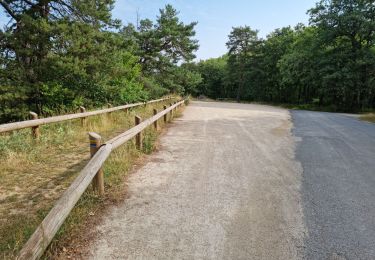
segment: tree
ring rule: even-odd
[[[226,72],[227,61],[227,57],[226,55],[222,57],[210,59],[196,63],[189,63],[183,64],[184,69],[193,72],[197,75],[199,75],[199,82],[192,88],[187,89],[188,93],[197,96],[203,95],[214,99],[222,97],[226,97],[224,81]],[[195,77],[197,80],[198,78],[196,75]]]
[[[298,104],[307,104],[311,103],[315,100],[319,100],[321,106],[325,96],[325,93],[321,91],[321,74],[322,62],[324,59],[324,50],[321,49],[318,43],[318,30],[313,27],[306,27],[301,25],[296,28],[294,34],[294,41],[277,63],[277,68],[279,69],[280,81],[280,97],[276,100],[279,102]]]
[[[289,27],[285,27],[280,29],[277,29],[269,34],[259,49],[258,57],[260,57],[253,66],[257,66],[257,73],[253,76],[258,78],[254,86],[256,89],[256,100],[271,102],[285,100],[289,95],[282,90],[281,79],[282,76],[278,67],[278,64],[280,60],[288,51],[291,47],[294,41],[295,33],[293,29]]]
[[[171,5],[166,5],[164,9],[160,9],[160,13],[155,23],[147,18],[140,21],[137,29],[133,24],[129,24],[122,29],[122,33],[125,42],[130,43],[135,46],[135,53],[139,58],[139,62],[142,67],[142,72],[145,77],[155,77],[157,81],[170,89],[176,89],[174,85],[172,72],[176,71],[176,67],[179,63],[191,61],[195,57],[194,53],[198,48],[198,42],[194,39],[196,22],[185,24],[179,20],[178,16],[179,12],[174,9]]]
[[[74,109],[81,105],[87,107],[100,106],[109,102],[115,105],[155,98],[172,91],[183,93],[187,90],[193,91],[201,79],[199,74],[186,70],[181,64],[192,60],[198,47],[197,41],[194,39],[196,22],[185,24],[180,21],[177,11],[170,5],[161,10],[155,22],[148,19],[141,20],[137,28],[132,23],[120,29],[120,22],[111,18],[111,13],[115,0],[81,0],[0,0],[0,7],[8,14],[9,21],[4,29],[0,31],[0,121],[16,120],[25,117],[27,109],[42,115],[48,115]]]
[[[0,84],[6,83],[14,86],[15,91],[21,90],[27,97],[26,101],[31,109],[43,114],[52,110],[50,104],[55,103],[54,108],[62,103],[69,103],[69,97],[73,97],[77,92],[67,86],[74,77],[70,73],[84,75],[81,73],[94,75],[97,71],[95,66],[108,56],[99,54],[113,48],[105,38],[109,37],[111,42],[113,37],[105,29],[116,25],[117,21],[111,19],[111,10],[114,2],[109,0],[94,1],[42,0],[36,1],[2,0],[0,4],[9,16],[9,22],[5,30],[0,35],[1,51],[2,55],[6,60],[2,67],[3,71]],[[81,77],[74,80],[82,80]]]
[[[202,66],[199,71],[202,73],[203,81],[198,88],[213,97],[211,83],[216,81],[218,74],[224,74],[224,80],[218,85],[220,89],[214,91],[230,98],[281,103],[303,104],[324,107],[333,111],[358,111],[375,107],[375,8],[374,1],[366,0],[321,0],[309,11],[310,17],[310,26],[298,25],[293,29],[289,27],[278,29],[268,35],[266,39],[258,39],[257,32],[246,26],[233,28],[227,44],[229,57],[223,73],[220,68],[206,66],[205,62],[201,62]]]
[[[237,85],[236,98],[239,103],[241,99],[244,87],[246,80],[246,62],[249,57],[254,54],[255,50],[260,42],[258,38],[258,31],[254,30],[247,26],[244,27],[234,27],[229,35],[229,40],[226,44],[229,51],[228,53],[229,57],[228,63],[231,71],[230,75],[232,76],[233,82]]]
[[[180,66],[176,66],[171,74],[172,76],[173,74],[172,83],[174,87],[173,87],[172,91],[176,93],[186,94],[195,93],[196,91],[197,86],[202,82],[202,78],[200,73],[189,69],[190,64],[189,63],[185,63]]]
[[[330,83],[335,83],[337,87],[333,89],[333,102],[340,102],[339,106],[344,106],[350,109],[361,109],[369,105],[374,96],[373,87],[370,83],[374,81],[373,74],[375,67],[373,47],[375,42],[375,6],[373,0],[322,0],[313,8],[309,12],[311,17],[310,20],[311,25],[316,26],[320,31],[319,36],[321,37],[322,47],[326,49],[331,59],[326,63],[327,68],[324,79]],[[328,69],[329,65],[333,69]]]

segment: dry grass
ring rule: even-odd
[[[359,118],[361,118],[363,120],[375,123],[375,113],[371,113],[363,115]]]
[[[81,126],[80,119],[41,127],[41,138],[38,142],[31,138],[30,129],[21,130],[10,134],[0,135],[0,153],[2,160],[0,167],[0,234],[0,259],[13,258],[62,193],[70,184],[89,159],[89,149],[87,132],[91,131],[99,133],[105,141],[134,126],[134,114],[146,119],[153,114],[153,107],[160,111],[166,102],[161,102],[143,107],[135,108],[127,113],[121,111],[89,118],[85,127]],[[144,153],[150,153],[153,149],[158,134],[150,127],[144,133],[144,148],[142,152],[137,151],[131,141],[114,152],[106,163],[104,168],[105,174],[106,189],[112,194],[119,192],[124,176],[129,170],[134,160]],[[88,190],[81,199],[71,215],[60,231],[57,237],[66,236],[72,231],[80,228],[82,224],[82,219],[90,215],[104,201]],[[50,251],[61,246],[58,239],[52,245]],[[158,124],[163,124],[161,119]]]

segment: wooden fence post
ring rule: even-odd
[[[108,112],[108,116],[111,120],[112,118],[112,112]],[[112,108],[113,107],[112,104],[108,103],[107,106],[108,108]]]
[[[87,117],[83,117],[82,119],[81,117],[81,123],[82,127],[86,126],[86,121]],[[86,111],[85,107],[81,106],[80,107],[80,111],[81,113],[85,113]]]
[[[158,130],[158,121],[157,119],[154,123],[154,127],[157,132]],[[157,115],[158,112],[157,109],[153,109],[153,114],[156,115]]]
[[[164,117],[164,123],[167,123],[167,114],[165,114]],[[165,105],[163,107],[165,111],[167,108],[167,106]]]
[[[173,109],[171,109],[170,114],[170,121],[172,121],[173,115]],[[170,103],[170,106],[173,106],[173,103]]]
[[[141,150],[142,148],[143,141],[142,138],[142,132],[141,132],[136,135],[136,145],[137,149]],[[141,117],[137,116],[135,116],[135,125],[139,125],[142,121]]]
[[[97,190],[100,196],[103,196],[104,194],[104,174],[102,168],[100,168],[98,172],[96,174],[92,182],[94,190]],[[93,132],[90,132],[89,134],[90,146],[90,151],[91,157],[93,157],[101,145],[101,136]]]
[[[32,127],[32,135],[34,139],[39,139],[40,135],[40,131],[39,126],[36,126]],[[35,113],[35,112],[31,112],[28,114],[30,114],[32,119],[34,120],[38,119],[38,114]]]

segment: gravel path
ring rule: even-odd
[[[90,259],[298,259],[302,257],[305,231],[303,223],[303,213],[300,194],[302,167],[294,159],[294,141],[291,135],[291,115],[285,110],[266,106],[241,104],[193,102],[186,109],[183,117],[175,121],[167,133],[161,139],[162,148],[151,156],[147,164],[128,179],[129,197],[121,205],[112,209],[98,228],[99,235],[90,248]]]
[[[128,179],[129,198],[109,212],[97,230],[100,235],[90,248],[90,259],[309,259],[375,259],[375,124],[358,121],[356,117],[340,114],[285,110],[266,106],[245,104],[193,102],[161,139],[162,149],[149,157],[148,162]]]

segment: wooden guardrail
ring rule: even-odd
[[[108,113],[120,110],[126,110],[130,108],[135,107],[142,105],[168,100],[174,97],[166,97],[168,98],[159,99],[146,102],[142,103],[141,102],[137,103],[120,106],[111,108],[87,112],[84,107],[80,107],[81,113],[64,115],[38,119],[38,115],[33,112],[29,112],[33,120],[29,120],[11,123],[5,124],[0,125],[0,133],[2,133],[31,127],[33,136],[37,138],[40,135],[39,130],[39,126],[47,124],[59,122],[81,118],[82,120],[82,124],[84,124],[87,117]]]
[[[101,169],[104,163],[112,151],[138,135],[141,135],[143,130],[152,124],[157,127],[154,123],[164,116],[164,122],[169,112],[171,119],[175,110],[179,107],[184,104],[185,100],[182,101],[176,102],[168,107],[164,106],[165,109],[144,121],[138,120],[137,125],[112,139],[100,146],[100,136],[94,133],[90,133],[90,146],[96,146],[91,152],[93,156],[71,185],[64,193],[38,227],[19,253],[18,259],[26,260],[33,259],[39,259],[42,255],[65,220],[79,199],[96,176],[95,185],[103,185],[103,187],[97,187],[100,195],[102,189],[104,193],[104,185],[102,180],[102,173]],[[137,142],[141,142],[142,138],[137,138]]]

